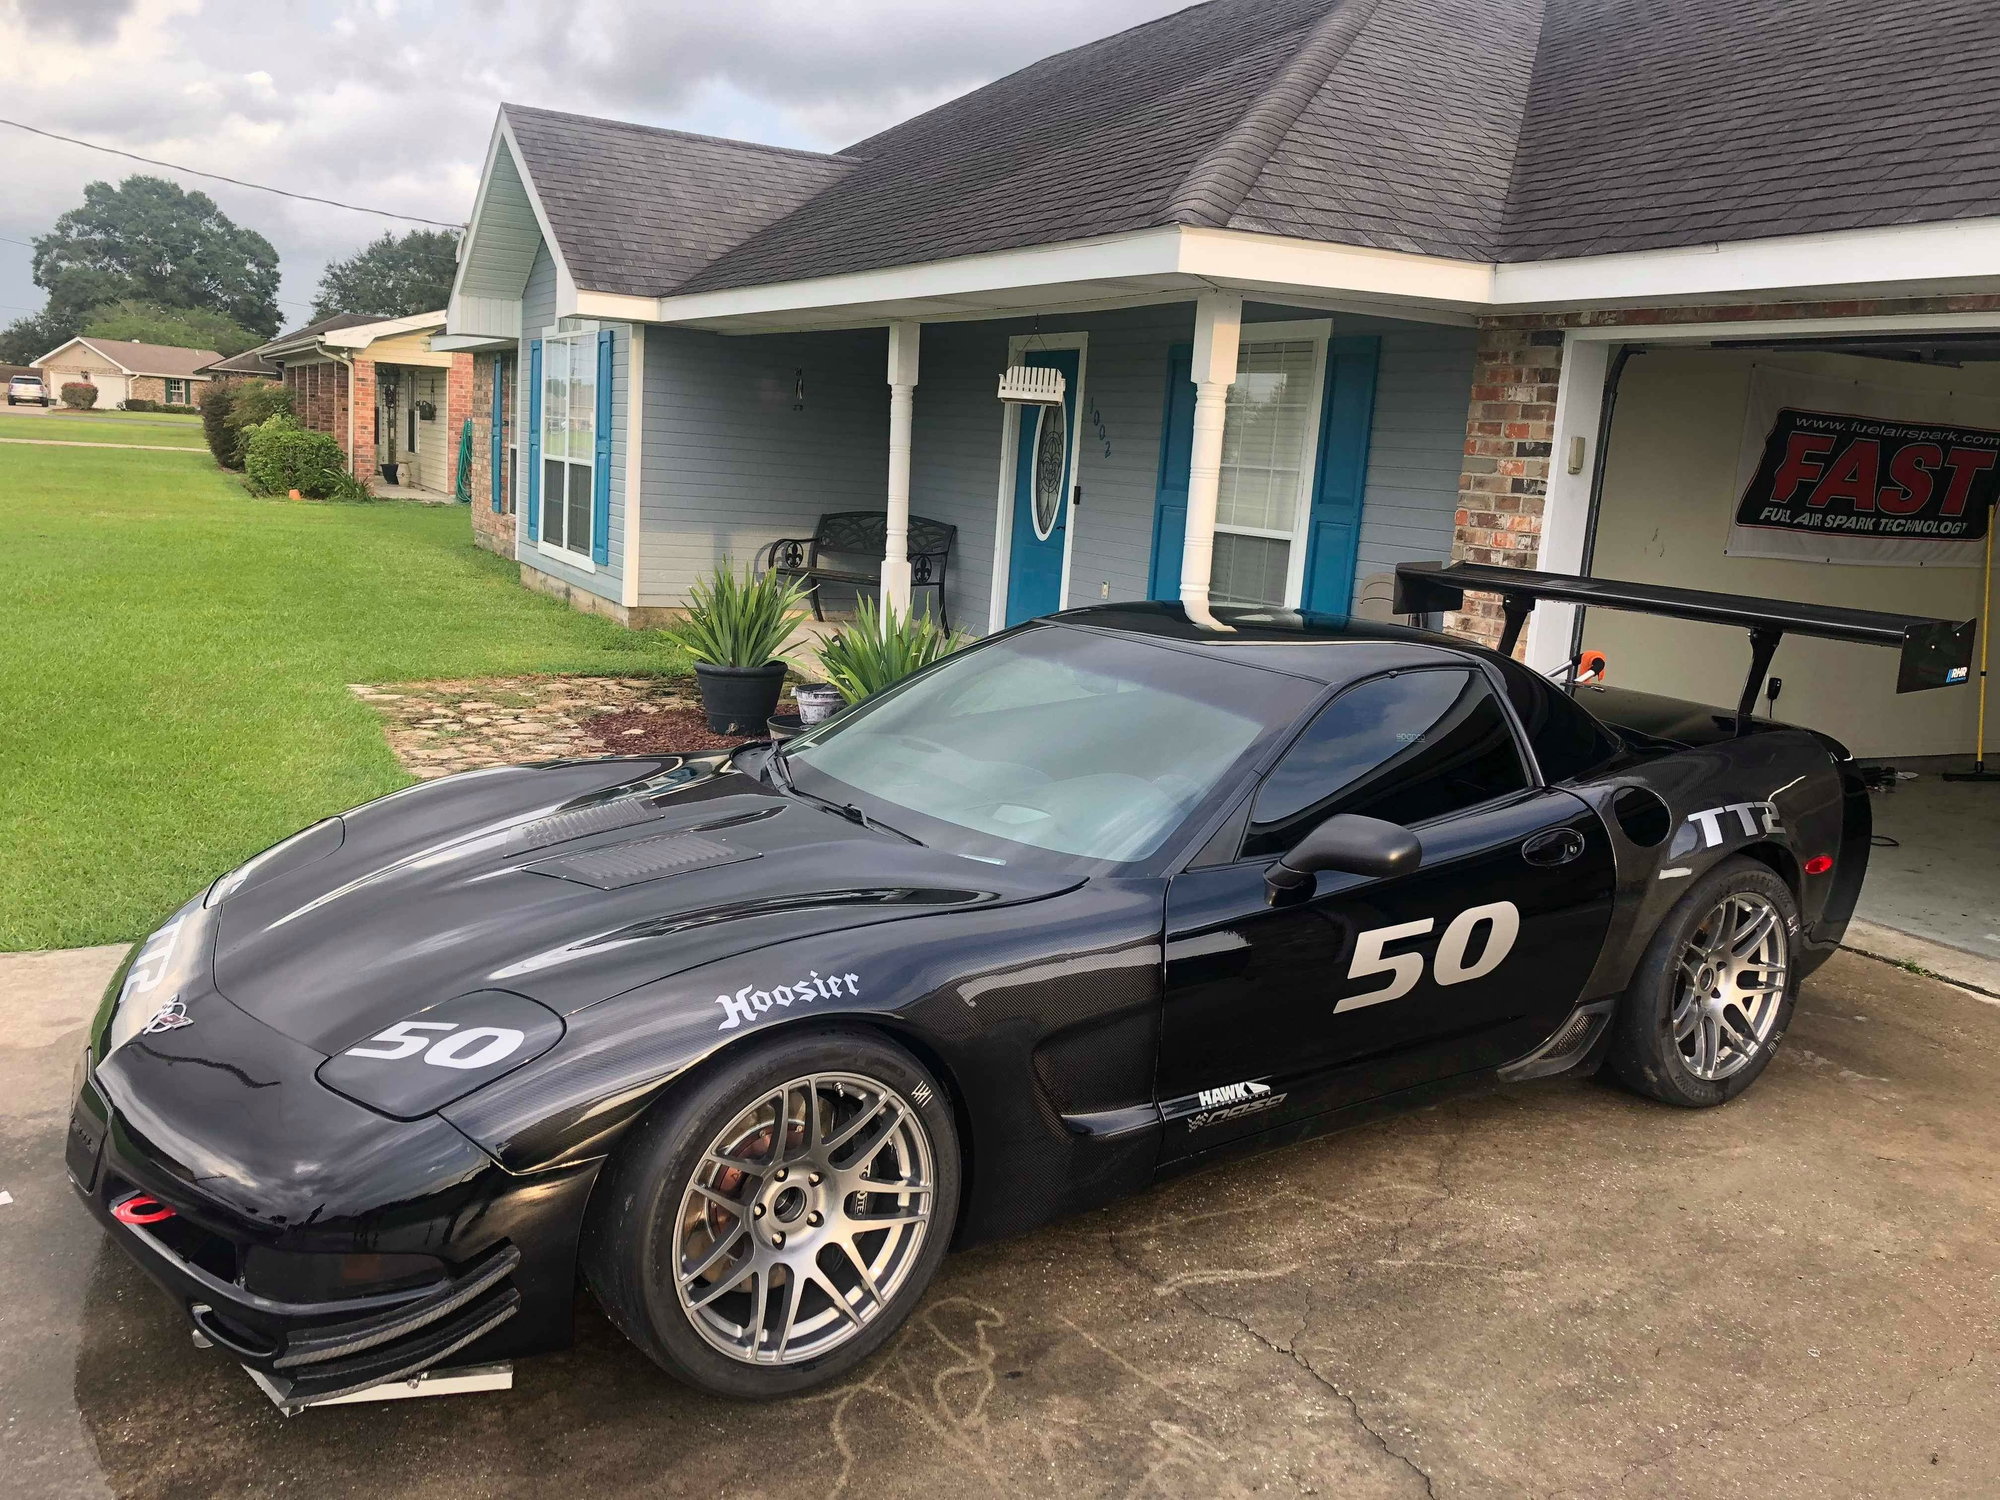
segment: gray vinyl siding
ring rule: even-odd
[[[736,337],[657,327],[647,333],[642,604],[683,604],[689,582],[726,557],[742,563],[776,537],[808,534],[823,510],[883,508],[886,488],[887,401],[884,332]],[[1067,605],[1147,597],[1170,349],[1193,338],[1191,302],[1041,320],[1040,333],[1087,333],[1077,480],[1084,494],[1073,519]],[[1383,339],[1356,580],[1405,559],[1449,556],[1475,337],[1471,330],[1340,315],[1335,334],[1379,334]],[[995,379],[1007,363],[1009,337],[1037,332],[1034,319],[931,324],[924,327],[913,437],[911,511],[958,527],[946,601],[953,625],[983,633],[991,615],[1006,410],[995,398]],[[1250,322],[1323,316],[1309,311],[1259,305],[1245,311]],[[805,411],[792,410],[795,370],[806,379]]]
[[[759,550],[780,537],[809,535],[823,511],[883,509],[887,482],[886,334],[883,330],[739,337],[657,326],[647,331],[643,404],[642,547],[641,602],[648,606],[681,606],[692,582],[721,563],[748,565]],[[847,596],[829,587],[828,604],[843,606]],[[794,399],[802,377],[804,401]]]
[[[624,471],[627,423],[631,392],[629,374],[630,326],[604,323],[614,334],[612,365],[609,560],[592,569],[572,564],[530,542],[525,516],[518,527],[518,558],[538,571],[614,602],[621,600],[624,551]],[[545,245],[538,248],[522,296],[522,343],[519,363],[520,429],[525,439],[528,404],[528,340],[553,333],[556,325],[556,270]],[[524,472],[520,501],[526,505],[529,487]],[[520,444],[521,463],[527,465],[527,443]],[[596,345],[586,338],[593,359]]]
[[[1452,554],[1476,340],[1474,329],[1405,324],[1384,324],[1355,582],[1356,593],[1371,574],[1391,572],[1397,562],[1447,560]],[[1335,326],[1344,333],[1355,320],[1341,319]]]

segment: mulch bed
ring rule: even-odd
[[[730,749],[748,742],[744,737],[713,734],[700,707],[639,708],[601,713],[584,722],[583,733],[608,754],[632,754],[679,751],[690,752]]]

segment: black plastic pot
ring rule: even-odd
[[[733,733],[761,737],[781,695],[786,666],[782,661],[771,661],[759,667],[726,667],[697,662],[695,669],[702,705],[711,732],[721,734]]]
[[[782,743],[792,738],[801,732],[803,727],[800,717],[796,714],[774,715],[767,720],[767,734],[774,742]]]
[[[400,463],[385,463],[380,464],[380,473],[385,483],[391,486],[398,486]]]

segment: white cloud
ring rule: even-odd
[[[1046,54],[1179,8],[1178,0],[1106,0],[1087,8],[1062,0],[1015,0],[1005,6],[934,0],[470,0],[404,7],[391,0],[0,0],[0,114],[46,129],[299,192],[453,222],[467,215],[495,110],[505,100],[818,149],[835,149]],[[0,321],[40,302],[23,245],[80,200],[83,184],[151,168],[0,127]],[[396,222],[182,176],[274,243],[284,259],[287,320],[303,313],[325,261],[350,253]]]

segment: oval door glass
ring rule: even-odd
[[[1059,406],[1043,406],[1038,408],[1033,480],[1033,521],[1038,539],[1048,540],[1059,518],[1063,497],[1066,439],[1064,409]]]

